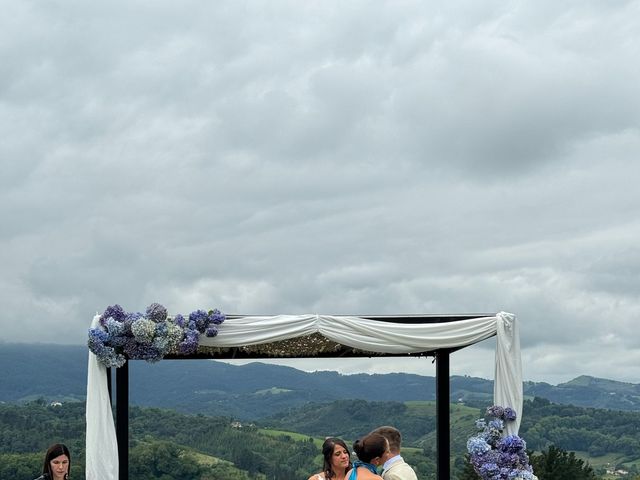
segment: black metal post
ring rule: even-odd
[[[436,424],[437,446],[437,480],[450,480],[450,351],[447,349],[441,349],[436,351],[436,410],[437,420]]]
[[[128,480],[129,446],[128,437],[129,439],[129,364],[128,362],[116,370],[116,433],[118,445],[119,469],[119,480]]]

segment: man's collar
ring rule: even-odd
[[[387,470],[389,468],[395,463],[399,461],[403,460],[401,456],[401,455],[398,454],[390,458],[385,462],[383,466],[383,470]]]

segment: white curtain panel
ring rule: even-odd
[[[366,351],[384,353],[414,353],[446,348],[465,347],[496,335],[497,339],[495,359],[494,404],[513,408],[518,414],[517,421],[507,426],[507,434],[517,434],[522,413],[523,391],[519,333],[516,318],[512,313],[500,312],[495,316],[441,323],[403,324],[346,316],[304,315],[286,315],[262,317],[245,317],[229,319],[219,326],[219,334],[215,337],[201,336],[199,345],[217,347],[236,347],[274,342],[319,333],[331,340],[343,345]],[[90,352],[87,391],[86,480],[118,480],[118,462],[114,423],[109,402],[105,367],[97,361],[94,354]],[[91,326],[97,325],[99,316],[95,316]]]
[[[89,351],[86,405],[86,457],[85,478],[93,480],[118,480],[118,454],[115,428],[109,396],[106,367],[100,362],[95,354]],[[97,328],[100,316],[96,314],[90,327]]]

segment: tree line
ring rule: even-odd
[[[278,416],[289,431],[297,431],[304,435],[276,433],[265,434],[260,430],[264,425],[240,424],[227,417],[181,414],[171,410],[136,407],[130,407],[130,474],[132,479],[141,480],[197,479],[202,480],[280,480],[303,479],[319,469],[322,463],[319,446],[324,435],[338,432],[328,419],[332,417],[341,426],[340,435],[349,442],[381,422],[397,424],[407,435],[406,448],[402,455],[415,467],[421,480],[435,479],[435,453],[428,439],[433,438],[432,432],[423,432],[432,425],[418,416],[428,414],[429,410],[420,411],[394,402],[337,401],[319,408],[310,406]],[[541,398],[525,402],[525,412],[520,433],[532,450],[532,462],[540,480],[597,478],[589,465],[568,451],[572,445],[583,447],[593,438],[604,438],[616,445],[615,437],[630,442],[638,439],[638,415],[555,405]],[[70,447],[73,456],[71,470],[73,480],[84,480],[85,404],[79,402],[53,406],[42,400],[22,405],[0,404],[0,479],[31,480],[40,472],[43,453],[50,443],[62,442]],[[481,408],[461,409],[465,415],[452,425],[454,445],[466,442],[468,432],[461,430],[482,414]],[[453,450],[452,468],[454,478],[472,479],[463,451]],[[565,439],[559,434],[569,431]],[[554,442],[554,437],[567,443]],[[627,452],[622,447],[617,452]]]
[[[203,480],[284,480],[307,477],[321,466],[319,461],[320,449],[312,437],[302,441],[296,440],[287,435],[274,436],[261,434],[256,426],[239,426],[229,418],[181,414],[168,410],[132,407],[130,411],[130,441],[129,470],[131,478],[142,480],[198,479]],[[41,400],[23,405],[0,405],[0,479],[33,480],[41,471],[44,452],[51,443],[60,442],[68,445],[72,454],[71,479],[84,480],[85,407],[84,403],[71,403],[53,407]]]

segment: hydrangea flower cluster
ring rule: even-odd
[[[504,423],[514,421],[517,413],[510,407],[492,406],[487,408],[486,415],[491,420],[480,419],[476,421],[476,426],[480,432],[470,437],[467,443],[467,449],[470,455],[470,461],[478,475],[484,480],[537,480],[529,463],[525,441],[517,435],[511,435],[503,436]]]
[[[172,318],[168,314],[165,307],[157,303],[152,303],[146,310],[144,314],[139,312],[128,313],[119,305],[109,306],[100,317],[98,327],[89,329],[88,336],[88,347],[107,368],[123,366],[127,359],[142,359],[151,362],[160,361],[167,353],[188,355],[196,352],[201,333],[211,338],[218,334],[218,326],[225,321],[225,315],[216,309],[209,311],[198,310],[191,313],[186,319],[179,314]]]

